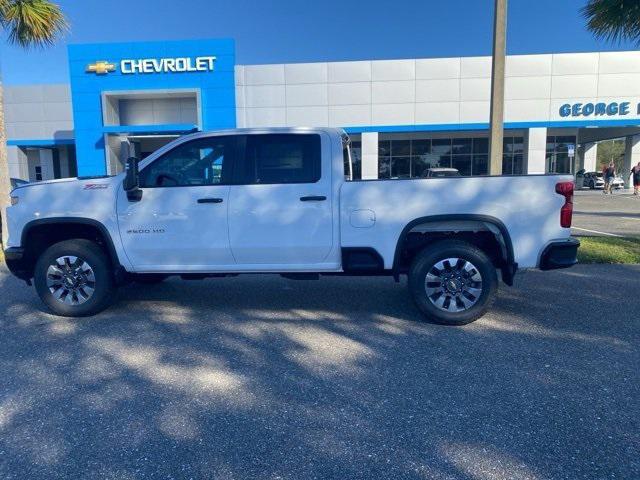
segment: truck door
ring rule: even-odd
[[[241,269],[251,269],[252,264],[262,268],[282,271],[312,269],[319,270],[336,268],[329,258],[333,245],[331,145],[329,135],[316,133],[279,133],[275,134],[254,134],[243,136],[242,147],[243,154],[233,184],[230,188],[229,223],[230,243],[234,258]]]
[[[236,136],[210,136],[180,144],[142,168],[140,172],[141,201],[129,202],[125,191],[119,191],[117,210],[120,233],[126,254],[137,271],[208,271],[225,269],[234,264],[230,249],[227,224],[229,196],[229,181],[236,149]]]

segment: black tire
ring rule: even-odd
[[[595,190],[595,184],[592,180],[589,185],[589,188],[593,190],[594,188]]]
[[[110,305],[115,289],[113,271],[110,261],[101,247],[92,241],[81,239],[74,239],[60,242],[51,246],[41,255],[36,263],[34,273],[34,283],[37,292],[43,302],[54,314],[67,317],[79,317],[95,315]],[[59,269],[70,276],[74,272],[84,279],[84,284],[76,289],[72,288],[65,293],[66,287],[63,282],[67,280],[67,276],[56,274]],[[60,267],[60,263],[56,259],[74,257],[85,263],[70,263],[62,262],[62,267],[57,269],[55,274],[48,274],[50,268]],[[88,283],[86,272],[79,272],[81,265],[88,265],[92,272],[93,281]],[[61,283],[51,286],[47,281]],[[65,265],[69,265],[69,270],[65,270]],[[58,299],[59,295],[65,299]],[[94,289],[88,294],[90,288]],[[89,296],[85,300],[84,295]]]
[[[138,284],[149,285],[158,284],[164,281],[169,276],[161,274],[133,274],[133,281]]]
[[[451,325],[464,325],[472,322],[484,315],[492,304],[498,286],[496,269],[486,254],[481,250],[467,242],[456,240],[443,240],[435,243],[427,247],[415,257],[410,268],[408,282],[409,290],[416,305],[429,321],[440,324]],[[461,261],[452,266],[444,260],[457,257]],[[431,279],[437,276],[437,281],[427,283],[428,273]],[[427,289],[438,290],[430,296]],[[444,267],[440,271],[436,266],[441,262]],[[448,288],[452,288],[456,295],[449,294]],[[441,307],[435,305],[442,299],[443,303]],[[461,309],[458,311],[449,311],[449,306],[452,310]],[[474,281],[480,278],[480,282]]]

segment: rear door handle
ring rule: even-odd
[[[220,198],[202,198],[197,200],[197,203],[201,204],[206,203],[222,203],[224,199]]]
[[[325,201],[327,197],[325,196],[302,196],[304,197],[300,197],[300,201]]]

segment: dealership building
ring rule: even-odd
[[[235,45],[232,39],[69,45],[69,84],[6,85],[4,95],[10,176],[32,181],[79,175],[117,174],[128,156],[144,157],[177,136],[196,130],[210,130],[240,127],[327,126],[344,128],[352,137],[356,176],[366,179],[420,177],[430,167],[455,167],[464,175],[488,175],[488,135],[491,57],[434,58],[252,65],[238,65],[235,61]],[[506,66],[503,174],[575,173],[581,169],[596,170],[597,141],[625,137],[624,171],[640,160],[640,51],[508,56]]]

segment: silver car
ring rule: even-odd
[[[600,189],[604,188],[604,180],[602,172],[588,172],[584,174],[584,181],[583,186],[592,189]],[[624,179],[620,176],[616,176],[613,181],[612,188],[619,189],[624,187]]]
[[[423,178],[446,177],[461,176],[458,170],[454,168],[429,168],[422,174]]]

